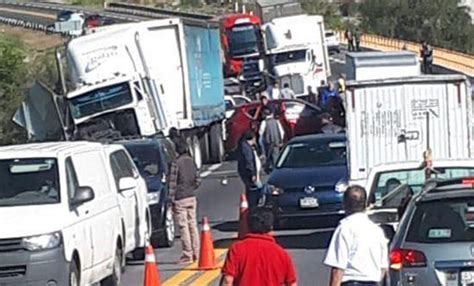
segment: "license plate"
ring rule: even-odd
[[[310,197],[300,198],[300,207],[303,208],[315,208],[319,206],[318,199],[316,198]]]
[[[470,284],[474,283],[474,271],[462,271],[461,274],[461,283],[462,285],[466,284]]]

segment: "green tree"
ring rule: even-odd
[[[26,58],[26,54],[21,43],[11,39],[0,36],[0,144],[5,144],[14,143],[22,140],[22,133],[14,124],[11,119],[23,99],[23,95],[27,86],[26,80],[28,72],[25,62]]]
[[[300,2],[304,11],[309,14],[313,14],[322,15],[324,18],[325,23],[328,28],[335,29],[344,29],[344,24],[341,18],[339,9],[339,5],[322,0],[300,0]]]
[[[471,22],[470,15],[465,7],[459,7],[459,0],[400,0],[396,1],[390,0],[367,0],[361,5],[359,10],[362,18],[361,24],[364,31],[401,39],[419,42],[426,41],[435,46],[437,46],[469,53],[474,53],[474,26]]]

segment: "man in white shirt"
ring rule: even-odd
[[[388,268],[388,241],[385,236],[383,230],[371,221],[365,212],[367,200],[366,190],[360,186],[351,186],[344,192],[344,207],[346,214],[346,218],[341,221],[333,236],[325,259],[324,264],[331,267],[330,286],[377,286],[384,276]]]
[[[294,92],[290,87],[288,83],[286,83],[283,85],[283,89],[280,92],[280,98],[283,99],[296,99],[295,93]]]

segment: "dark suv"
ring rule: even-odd
[[[123,145],[128,150],[134,161],[141,175],[145,179],[148,189],[148,202],[151,215],[152,230],[151,241],[154,247],[160,246],[169,247],[173,246],[175,235],[175,228],[171,201],[167,181],[171,162],[175,157],[174,145],[168,138],[162,137],[151,139],[141,139],[121,141],[116,142]]]
[[[386,285],[398,286],[405,285],[429,286],[436,285],[452,285],[461,286],[474,285],[474,178],[460,178],[441,181],[428,181],[421,193],[410,201],[400,222],[398,230],[392,240],[390,247],[390,265],[389,274],[386,279]]]

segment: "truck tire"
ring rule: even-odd
[[[219,163],[223,161],[225,155],[223,138],[222,137],[222,128],[220,124],[215,124],[211,126],[210,134],[209,142],[210,140],[210,155],[211,163]]]
[[[209,140],[209,136],[207,131],[206,133],[202,134],[203,135],[199,138],[200,142],[201,152],[202,161],[205,165],[206,164],[210,163],[210,157]]]
[[[75,259],[72,259],[72,260],[69,266],[69,285],[67,286],[79,286],[80,284],[80,276],[78,266]]]
[[[203,164],[201,150],[200,142],[197,136],[196,135],[192,137],[192,145],[194,150],[193,153],[194,156],[193,157],[195,161],[195,163],[198,169],[201,169]]]

